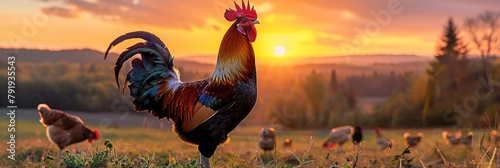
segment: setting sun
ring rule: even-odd
[[[277,46],[275,49],[275,55],[279,57],[282,57],[285,53],[285,48],[282,46]]]

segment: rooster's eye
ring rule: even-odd
[[[241,23],[246,23],[246,20],[241,20]]]

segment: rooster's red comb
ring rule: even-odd
[[[257,18],[256,10],[255,12],[253,5],[250,9],[250,2],[248,1],[246,6],[243,0],[242,1],[242,7],[241,7],[235,2],[234,2],[236,9],[237,10],[230,9],[232,8],[226,9],[224,16],[228,21],[232,21],[237,20],[235,19],[244,15],[245,16],[250,17],[254,19],[258,19]]]

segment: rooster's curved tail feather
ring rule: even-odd
[[[162,114],[163,101],[159,101],[159,95],[166,91],[161,88],[160,82],[171,87],[168,89],[173,89],[181,83],[179,79],[179,72],[173,65],[173,58],[165,45],[156,35],[142,31],[138,31],[125,34],[117,38],[111,43],[106,51],[105,58],[112,47],[126,40],[134,38],[140,38],[146,41],[144,42],[140,42],[127,48],[127,49],[120,54],[115,64],[115,77],[118,87],[120,87],[118,80],[119,73],[124,63],[135,55],[137,54],[141,54],[141,59],[136,58],[132,60],[132,70],[129,71],[124,82],[123,92],[126,90],[125,86],[129,83],[130,94],[134,99],[135,108],[139,111],[146,110],[159,118],[167,117],[166,114]]]

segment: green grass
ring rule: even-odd
[[[481,150],[479,144],[482,130],[476,130],[472,150],[462,146],[452,146],[445,144],[441,137],[441,129],[397,130],[383,130],[384,135],[395,140],[396,144],[392,150],[379,151],[374,142],[374,134],[372,130],[364,130],[364,140],[361,146],[357,149],[350,143],[346,143],[343,147],[343,151],[322,149],[321,143],[328,131],[283,131],[278,128],[277,132],[278,138],[276,161],[269,162],[274,158],[260,157],[265,154],[257,147],[259,127],[239,127],[230,134],[230,142],[219,146],[210,163],[215,167],[274,167],[276,162],[278,167],[293,167],[300,164],[304,167],[330,167],[334,165],[341,167],[351,167],[355,164],[359,167],[379,167],[383,166],[396,167],[400,165],[411,165],[419,167],[430,164],[441,167],[455,166],[462,167],[476,167],[479,163],[481,167],[487,167],[492,157],[483,157],[486,150]],[[92,144],[85,142],[67,147],[61,157],[57,157],[57,147],[50,144],[45,135],[45,128],[38,122],[20,120],[16,124],[16,161],[8,160],[6,150],[0,150],[0,167],[77,167],[81,166],[92,167],[196,167],[199,155],[196,147],[182,142],[169,129],[117,128],[110,130],[101,130],[103,136]],[[415,148],[410,149],[410,153],[404,153],[405,147],[402,135],[406,131],[413,133],[424,132],[424,141]],[[289,149],[282,148],[281,143],[284,138],[293,138],[293,147]],[[0,141],[7,142],[8,134],[3,130],[0,134]],[[486,148],[492,147],[486,139],[482,146]],[[0,125],[7,125],[6,121],[0,121]],[[491,163],[496,164],[498,160],[493,159]],[[493,154],[494,147],[488,151]],[[76,147],[76,153],[70,152]],[[100,127],[91,125],[92,129]],[[310,144],[311,136],[314,141]],[[446,164],[441,161],[444,157]],[[447,130],[453,132],[456,130]]]

